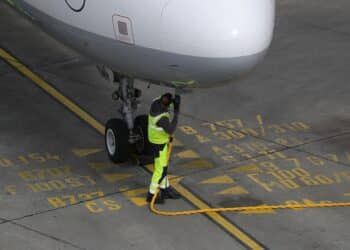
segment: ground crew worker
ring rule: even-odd
[[[171,187],[167,176],[168,162],[169,144],[172,139],[172,135],[175,131],[177,125],[180,102],[180,96],[176,94],[174,100],[171,93],[167,93],[153,101],[148,118],[148,138],[151,144],[154,161],[154,169],[148,194],[147,195],[147,201],[150,202],[157,189],[160,188],[162,192],[159,192],[155,202],[158,204],[164,203],[165,199],[177,199],[181,197],[179,193],[175,189]],[[174,116],[172,121],[170,121],[170,114],[169,110],[172,105],[174,108]]]

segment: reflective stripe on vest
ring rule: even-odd
[[[148,117],[148,138],[151,143],[158,144],[165,144],[169,142],[170,136],[169,134],[164,131],[164,129],[156,125],[159,120],[164,117],[170,118],[170,114],[167,112],[166,112],[154,117],[150,115]]]

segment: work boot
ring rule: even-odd
[[[180,192],[179,194],[173,187],[169,186],[168,188],[162,189],[161,188],[161,193],[163,193],[164,198],[167,199],[177,199],[181,198]]]
[[[155,204],[164,204],[165,201],[164,196],[162,192],[158,192],[158,194],[155,200]],[[154,195],[155,194],[151,194],[150,192],[148,192],[146,200],[148,201],[146,202],[151,202]]]

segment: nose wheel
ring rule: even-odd
[[[130,147],[128,139],[128,129],[126,123],[121,119],[112,119],[107,122],[105,129],[105,143],[106,149],[109,159],[113,162],[118,163],[126,161],[130,157],[129,151],[129,147]]]
[[[138,99],[141,95],[141,91],[134,88],[133,79],[122,77],[114,77],[117,78],[118,90],[113,93],[113,100],[118,100],[121,104],[119,112],[123,119],[112,119],[107,122],[105,128],[105,145],[108,156],[111,161],[117,163],[121,163],[127,161],[132,154],[141,155],[147,155],[151,154],[150,145],[148,138],[148,115],[140,115],[134,119],[134,115],[137,109],[138,103],[139,105]]]

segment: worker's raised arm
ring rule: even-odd
[[[171,135],[175,132],[178,121],[178,112],[174,113],[174,117],[171,123],[168,117],[163,117],[157,122],[157,126],[162,127],[164,131],[170,135]]]

